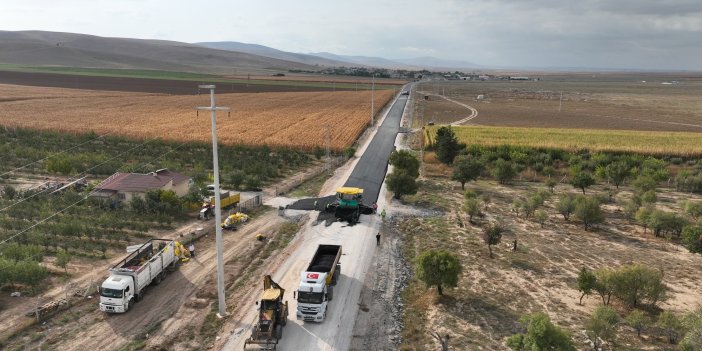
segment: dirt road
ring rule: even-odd
[[[195,259],[181,266],[180,269],[171,274],[158,286],[150,287],[143,300],[136,304],[133,309],[124,314],[116,315],[105,314],[96,309],[82,316],[76,325],[80,330],[69,339],[57,344],[57,349],[66,350],[94,350],[101,349],[110,350],[117,349],[134,340],[137,335],[141,334],[151,326],[163,322],[162,329],[159,334],[165,344],[169,338],[180,332],[182,327],[190,322],[188,318],[182,318],[202,309],[197,307],[198,289],[215,280],[215,255],[213,234],[198,243],[197,255]],[[236,255],[252,249],[254,235],[259,232],[271,231],[285,221],[274,211],[269,211],[262,216],[235,232],[226,231],[223,236],[225,261],[228,261]],[[231,273],[230,263],[225,270]]]
[[[459,120],[452,122],[450,125],[454,126],[461,125],[477,117],[478,117],[478,110],[473,107],[455,100],[449,98],[442,95],[435,94],[427,92],[418,92],[419,94],[428,95],[439,97],[446,100],[461,106],[471,111],[471,114],[468,116]]]

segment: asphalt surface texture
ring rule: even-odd
[[[364,204],[369,205],[376,202],[387,171],[389,157],[395,148],[394,144],[397,135],[400,130],[400,123],[408,96],[401,95],[394,103],[375,135],[344,185],[346,187],[355,187],[364,189]],[[327,203],[335,202],[335,195],[325,197],[302,199],[288,206],[289,209],[306,210],[323,210]]]

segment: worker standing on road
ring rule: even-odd
[[[194,243],[191,241],[189,245],[188,250],[190,253],[190,257],[193,258],[195,257],[195,250]]]
[[[377,245],[378,247],[380,243],[380,239],[381,237],[380,232],[379,231],[376,235],[376,239]]]
[[[383,210],[382,210],[380,215],[383,221],[384,221],[386,214],[386,212],[384,208]]]

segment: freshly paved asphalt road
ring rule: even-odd
[[[389,157],[394,149],[394,144],[397,134],[400,130],[400,123],[407,100],[408,96],[401,95],[394,103],[383,122],[365,151],[359,160],[344,186],[349,187],[356,187],[364,189],[364,203],[369,204],[376,202],[387,171]],[[334,202],[334,196],[326,196],[328,197],[303,199],[292,204],[287,208],[302,210],[314,210],[314,201],[317,201],[317,209],[323,209],[326,203]]]

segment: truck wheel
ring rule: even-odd
[[[282,325],[277,325],[276,330],[276,335],[277,339],[282,339],[283,333],[283,329]]]
[[[127,310],[131,310],[133,307],[134,303],[134,299],[130,299],[128,303],[128,307]]]
[[[329,286],[327,292],[327,298],[330,302],[333,298],[333,287],[331,286]]]
[[[134,297],[135,302],[139,302],[141,300],[141,296],[140,295],[142,294],[135,294]]]
[[[155,277],[154,282],[155,285],[159,285],[161,283],[162,279],[162,274],[160,273]]]
[[[282,326],[285,326],[287,323],[288,317],[286,313],[282,318],[281,323]]]

